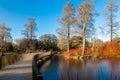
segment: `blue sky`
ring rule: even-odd
[[[60,27],[59,22],[56,20],[62,17],[63,15],[62,9],[64,5],[65,5],[67,1],[71,1],[74,5],[76,9],[79,5],[79,4],[83,2],[85,0],[0,0],[0,23],[6,23],[6,25],[12,29],[11,32],[11,34],[14,40],[19,38],[23,38],[23,35],[21,33],[22,30],[24,30],[24,24],[28,23],[27,19],[32,17],[36,19],[37,27],[38,31],[37,29],[36,34],[37,38],[42,35],[45,34],[49,33],[52,34],[56,34],[56,28]],[[96,5],[95,7],[96,11],[100,14],[96,19],[95,26],[102,26],[104,25],[102,13],[101,15],[101,11],[102,12],[105,5],[110,0],[98,0],[96,1]],[[119,6],[120,4],[119,0],[116,0]],[[105,39],[107,39],[106,37]]]

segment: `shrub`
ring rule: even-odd
[[[110,42],[107,42],[104,50],[104,54],[102,55],[107,56],[115,56],[120,55],[120,44],[119,44],[116,42],[112,42],[114,41]]]
[[[81,54],[82,50],[83,49],[78,48],[76,49],[70,49],[69,52],[69,54],[67,50],[62,53],[63,55],[72,56],[77,56]]]

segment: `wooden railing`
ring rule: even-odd
[[[49,59],[50,59],[51,55],[51,52],[47,52],[49,53],[44,53],[43,55],[39,54],[37,54],[33,57],[32,62],[32,68],[33,76],[33,80],[43,80],[43,76],[40,71],[40,65],[41,67],[43,63]]]
[[[0,69],[1,69],[11,64],[15,64],[14,63],[24,59],[32,59],[32,66],[33,76],[33,80],[43,80],[43,77],[40,71],[40,67],[41,67],[43,63],[49,59],[50,59],[50,58],[52,54],[51,52],[41,52],[37,54],[36,53],[26,54],[16,54],[10,55],[0,56]]]

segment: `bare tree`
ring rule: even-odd
[[[27,19],[29,20],[29,25],[30,29],[29,27],[30,31],[30,38],[31,40],[34,36],[35,38],[34,33],[36,25],[35,20],[36,19],[31,18]]]
[[[0,49],[2,56],[3,54],[3,50],[4,52],[7,48],[7,43],[5,42],[12,42],[12,38],[10,32],[11,29],[7,27],[6,26],[3,22],[1,25],[0,23]]]
[[[25,24],[25,30],[23,32],[24,36],[28,39],[32,40],[34,36],[35,37],[34,33],[36,28],[36,26],[35,19],[33,18],[28,18],[29,23],[27,24]]]
[[[64,40],[66,36],[67,42],[67,46],[68,52],[69,54],[70,40],[70,27],[71,25],[74,21],[74,7],[72,3],[71,2],[67,2],[66,5],[66,7],[65,5],[63,9],[64,15],[61,19],[60,21],[62,25],[62,27],[57,30],[58,35],[65,37],[64,38]]]
[[[11,29],[5,26],[7,25],[3,23],[1,24],[0,25],[0,40],[3,41],[12,42],[12,38],[10,32]]]
[[[115,35],[116,33],[116,29],[118,25],[118,22],[115,21],[116,15],[115,14],[118,9],[118,5],[112,0],[105,6],[105,9],[104,14],[107,20],[107,26],[111,27],[110,28],[110,41],[112,41],[114,33]]]
[[[25,31],[24,29],[22,34],[27,38],[25,39],[29,39],[29,27],[26,23],[24,26],[25,26]]]
[[[78,9],[78,20],[79,26],[77,27],[79,27],[83,30],[81,30],[82,32],[82,41],[83,43],[82,48],[82,52],[81,57],[83,57],[85,53],[86,37],[86,34],[90,33],[90,30],[92,29],[93,23],[92,25],[93,19],[93,14],[94,16],[93,11],[93,4],[92,4],[89,2],[84,2],[82,5],[81,3]],[[82,27],[83,28],[81,28],[81,27]],[[91,28],[90,28],[90,27],[91,27]]]

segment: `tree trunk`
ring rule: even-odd
[[[86,41],[86,30],[87,24],[85,23],[83,27],[83,38],[82,36],[83,40],[82,52],[81,57],[83,57],[85,53],[85,49]]]
[[[70,27],[69,20],[69,16],[68,19],[68,26],[67,24],[68,30],[67,38],[67,42],[68,44],[67,43],[68,49],[68,53],[69,55],[70,43]]]
[[[110,39],[111,43],[112,41],[113,33],[112,35],[113,31],[113,20],[112,16],[113,18],[112,9],[110,12]]]
[[[92,54],[95,56],[96,56],[95,51],[95,40],[93,40],[92,50]]]
[[[29,28],[30,27],[26,26],[26,38],[29,39]]]
[[[110,40],[112,43],[112,27],[111,25],[110,36]]]
[[[32,26],[30,26],[30,38],[32,41],[32,32],[33,34],[32,30]]]

